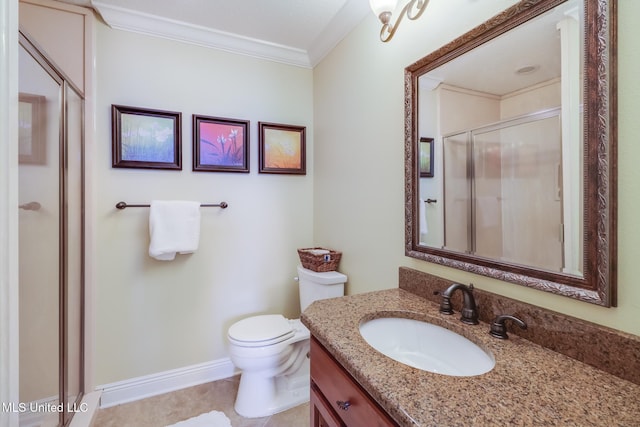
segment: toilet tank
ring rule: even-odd
[[[336,271],[324,272],[317,272],[298,266],[297,270],[298,272],[300,300],[301,311],[303,311],[314,301],[323,299],[344,296],[344,285],[347,280],[347,276]]]

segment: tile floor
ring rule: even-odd
[[[309,403],[269,417],[254,419],[243,418],[234,411],[233,406],[238,386],[239,375],[231,378],[217,381],[181,390],[99,410],[93,420],[92,427],[163,427],[214,410],[222,411],[231,421],[232,427],[304,427],[309,426]]]

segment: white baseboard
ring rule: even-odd
[[[3,407],[3,411],[14,412],[19,412],[19,426],[24,427],[31,427],[52,426],[58,424],[59,411],[56,406],[59,405],[58,396],[52,396],[45,398],[36,400],[25,404],[25,409],[7,408]]]
[[[80,404],[69,425],[69,427],[90,427],[99,405],[101,391],[93,391],[95,392],[88,393],[84,395]]]
[[[2,409],[12,412],[19,412],[19,427],[33,427],[54,426],[58,425],[59,414],[61,410],[70,411],[74,412],[73,417],[68,427],[87,427],[91,426],[92,419],[97,409],[100,396],[100,391],[95,391],[84,395],[80,403],[67,403],[61,406],[57,396],[42,399],[24,404],[24,408],[18,407],[14,408],[9,405],[5,405]]]
[[[225,358],[164,372],[98,386],[95,388],[102,391],[100,408],[105,408],[189,387],[230,377],[239,373],[229,358]]]

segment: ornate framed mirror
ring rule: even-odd
[[[523,0],[457,39],[405,68],[405,254],[411,257],[604,306],[616,306],[616,232],[617,198],[616,0]],[[433,137],[432,168],[428,179],[421,170],[421,141]]]

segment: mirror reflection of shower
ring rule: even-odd
[[[518,27],[419,76],[418,81],[418,139],[433,138],[434,177],[415,176],[418,181],[416,235],[419,246],[482,258],[535,269],[584,277],[583,204],[583,95],[582,91],[583,73],[583,3],[577,0],[569,0]]]
[[[561,126],[559,109],[554,109],[443,137],[444,193],[444,228],[442,248],[521,265],[533,266],[544,270],[579,274],[582,270],[580,248],[564,238],[566,228],[578,232],[580,221],[564,215]],[[579,264],[570,264],[575,258]]]

